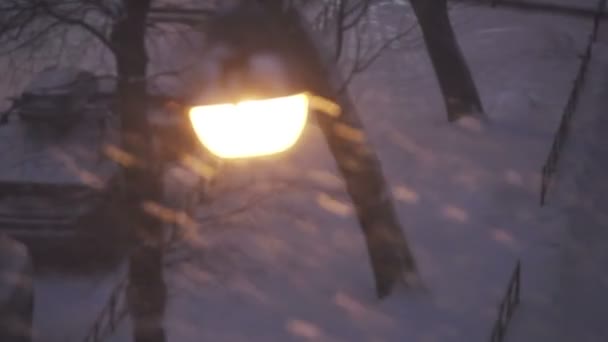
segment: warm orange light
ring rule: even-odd
[[[236,104],[222,104],[192,107],[189,113],[190,120],[199,139],[212,153],[222,158],[242,158],[269,155],[285,151],[294,145],[301,136],[307,121],[309,109],[309,98],[305,93],[290,96],[268,99],[244,101]]]

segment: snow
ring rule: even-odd
[[[550,302],[558,272],[558,242],[563,232],[563,216],[538,206],[539,171],[550,146],[590,26],[587,22],[566,18],[543,20],[543,16],[468,8],[458,13],[457,27],[462,46],[470,62],[492,123],[479,131],[456,128],[445,123],[441,99],[424,53],[410,51],[385,55],[370,72],[358,79],[352,90],[399,203],[399,211],[429,293],[412,293],[402,290],[383,303],[375,300],[365,249],[348,201],[339,184],[316,184],[311,174],[337,174],[319,131],[312,126],[300,146],[283,158],[232,166],[244,183],[263,188],[260,192],[276,194],[235,224],[238,234],[219,226],[204,228],[214,247],[204,254],[205,264],[221,265],[212,251],[223,250],[220,259],[235,258],[218,276],[207,271],[196,271],[196,262],[181,269],[171,281],[178,290],[171,303],[167,325],[173,340],[195,340],[199,338],[224,341],[258,340],[373,341],[448,341],[481,340],[488,338],[498,305],[517,257],[523,259],[524,275],[522,311],[545,321],[542,311]],[[313,179],[308,192],[289,183],[279,196],[276,183]]]
[[[298,145],[287,153],[260,160],[224,163],[209,203],[199,209],[200,231],[182,248],[191,258],[168,269],[170,303],[165,322],[169,341],[487,341],[498,308],[517,258],[522,260],[522,304],[515,316],[508,340],[523,341],[570,341],[563,336],[561,320],[587,314],[600,334],[602,312],[587,310],[603,287],[597,282],[580,285],[575,278],[594,274],[581,266],[582,253],[562,248],[567,243],[583,243],[597,266],[607,257],[600,252],[599,217],[588,224],[589,233],[573,234],[581,214],[552,201],[571,193],[564,189],[549,193],[549,206],[539,207],[540,170],[547,154],[591,28],[590,20],[466,6],[453,13],[458,39],[471,67],[490,122],[486,124],[467,123],[448,125],[438,87],[423,46],[387,52],[373,67],[354,81],[351,91],[393,191],[399,215],[415,255],[426,291],[412,291],[402,288],[383,302],[376,299],[363,238],[332,159],[317,126],[310,125]],[[81,341],[116,280],[123,274],[122,269],[113,274],[90,278],[40,277],[36,282],[37,311],[35,319],[38,341]],[[107,341],[130,341],[127,322]],[[389,6],[377,11],[387,25],[397,24]],[[600,169],[589,166],[584,177],[589,182],[602,174]],[[572,337],[586,328],[572,322]],[[595,334],[584,341],[604,341]],[[568,152],[570,160],[578,160],[575,152]],[[572,177],[560,171],[560,180]],[[590,290],[578,298],[571,294]],[[589,105],[589,112],[602,107]]]
[[[90,186],[96,188],[104,187],[107,180],[118,172],[118,166],[113,162],[103,158],[103,148],[105,144],[116,143],[117,139],[116,129],[111,127],[110,120],[105,118],[107,109],[103,108],[92,108],[83,119],[77,122],[68,133],[57,134],[52,130],[46,130],[42,127],[34,128],[14,115],[6,125],[0,126],[0,140],[3,146],[0,156],[0,176],[3,181],[10,182],[27,182],[73,184]]]
[[[49,272],[38,273],[34,283],[35,289],[34,336],[34,341],[82,341],[89,332],[112,291],[119,283],[125,273],[122,267],[114,272],[105,274],[97,273],[90,273],[85,276],[76,274],[68,275]],[[120,325],[114,336],[128,336],[130,327],[127,321]]]

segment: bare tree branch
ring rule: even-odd
[[[33,44],[34,44],[41,39],[45,37],[54,29],[61,26],[61,22],[54,22],[36,33],[32,36],[25,40],[19,43],[15,46],[9,49],[4,51],[0,51],[0,55],[6,55],[15,52]]]
[[[78,11],[76,10],[66,15],[61,14],[57,11],[53,10],[52,5],[49,5],[48,1],[41,1],[41,7],[48,15],[62,23],[69,25],[76,26],[81,28],[92,35],[96,38],[106,47],[113,52],[115,52],[115,48],[106,35],[90,24],[85,20],[86,14],[82,15],[82,19],[78,19],[68,15]]]
[[[360,60],[355,70],[358,72],[364,71],[366,69],[378,59],[386,49],[387,49],[395,42],[401,39],[410,34],[413,29],[417,27],[417,23],[408,28],[402,32],[388,39],[383,42],[380,47],[378,47],[376,51],[370,53],[367,57]]]
[[[341,24],[342,30],[348,30],[359,24],[359,23],[367,14],[370,6],[371,0],[361,0],[356,2],[354,7],[349,10],[345,12],[345,19],[351,17],[348,23],[344,20]],[[358,12],[356,15],[352,16],[357,10]]]

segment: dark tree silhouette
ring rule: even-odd
[[[414,257],[408,244],[401,224],[395,212],[390,189],[383,174],[380,162],[369,142],[355,106],[347,91],[343,91],[344,81],[336,64],[335,52],[321,45],[323,39],[316,34],[304,20],[295,8],[286,7],[281,0],[257,0],[269,12],[276,27],[282,28],[279,32],[288,32],[284,39],[285,47],[291,57],[293,69],[299,71],[299,80],[301,87],[313,91],[338,103],[342,109],[340,116],[331,116],[318,113],[317,118],[330,150],[346,183],[347,191],[353,202],[366,242],[375,279],[378,298],[382,298],[390,294],[394,286],[400,279],[411,285],[415,285],[419,281]]]
[[[162,322],[166,304],[166,287],[163,277],[163,239],[162,222],[156,217],[145,211],[146,204],[158,202],[161,197],[159,166],[154,164],[150,130],[147,118],[147,99],[146,72],[148,60],[145,44],[146,32],[146,22],[151,0],[123,0],[123,16],[114,23],[110,41],[115,57],[118,81],[116,91],[118,111],[121,117],[123,148],[139,161],[125,168],[125,199],[122,210],[127,210],[129,226],[135,233],[139,243],[129,257],[129,281],[127,291],[127,301],[132,317],[134,332],[134,341],[139,342],[165,342],[165,335]]]
[[[424,38],[428,53],[432,62],[444,99],[449,122],[467,116],[483,117],[483,107],[477,89],[466,61],[460,49],[451,25],[448,13],[447,0],[409,0],[419,22]]]
[[[130,256],[127,295],[128,308],[132,318],[134,329],[134,340],[138,342],[164,342],[165,338],[162,323],[166,299],[166,290],[162,273],[163,267],[162,222],[145,210],[150,204],[161,202],[161,186],[158,168],[154,161],[147,118],[147,98],[146,73],[148,61],[145,44],[147,21],[151,0],[123,0],[113,4],[103,1],[85,1],[81,2],[65,1],[24,0],[8,2],[0,7],[0,16],[6,19],[0,22],[0,35],[7,48],[2,51],[8,53],[20,50],[36,50],[47,41],[59,41],[65,37],[55,35],[58,28],[65,35],[68,28],[76,28],[87,33],[111,52],[115,59],[117,79],[116,108],[121,119],[123,151],[135,161],[124,168],[125,186],[120,210],[127,228],[136,234],[139,243]],[[94,12],[112,25],[109,36],[103,26],[88,17],[88,12]]]

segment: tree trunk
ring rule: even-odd
[[[129,284],[127,292],[127,301],[133,324],[134,342],[165,342],[165,335],[162,323],[166,301],[166,288],[162,273],[162,263],[163,253],[162,244],[163,234],[161,221],[146,213],[143,206],[146,201],[159,202],[161,191],[158,167],[150,162],[153,158],[150,133],[147,117],[147,93],[145,80],[147,64],[147,57],[145,43],[146,19],[151,0],[123,0],[124,16],[115,23],[111,37],[115,55],[118,79],[117,92],[117,106],[121,119],[123,148],[139,162],[124,168],[126,184],[124,210],[129,228],[133,230],[138,243],[129,258]]]
[[[483,117],[483,109],[479,95],[470,71],[459,47],[449,19],[447,4],[447,0],[409,0],[418,19],[429,55],[433,65],[444,99],[449,121],[454,121],[465,116]]]
[[[323,114],[318,115],[318,121],[333,156],[346,183],[347,191],[352,200],[364,234],[375,278],[376,288],[378,297],[382,298],[390,294],[397,280],[417,279],[416,264],[393,206],[391,192],[382,173],[380,162],[369,143],[365,138],[364,128],[354,105],[348,93],[339,91],[343,84],[332,50],[320,45],[323,40],[314,33],[295,10],[283,12],[281,0],[258,0],[272,12],[277,25],[289,34],[287,50],[291,52],[290,57],[295,60],[293,68],[299,70],[300,83],[306,88],[335,101],[342,107],[341,116],[333,117]]]

